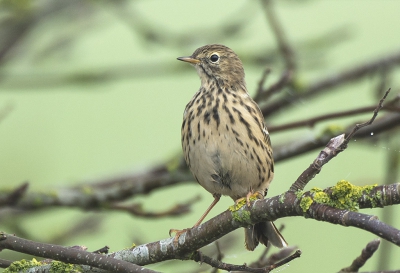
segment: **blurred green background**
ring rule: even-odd
[[[1,36],[11,37],[23,28],[25,32],[0,59],[0,110],[7,113],[0,122],[0,183],[2,188],[15,186],[29,180],[31,190],[44,191],[121,174],[135,172],[165,161],[180,151],[180,129],[184,107],[201,83],[193,68],[177,61],[176,57],[190,55],[196,48],[208,43],[222,43],[234,49],[244,62],[248,89],[253,95],[265,66],[271,66],[272,72],[266,84],[272,84],[283,70],[283,62],[259,1],[185,1],[181,0],[159,1],[9,1],[0,2]],[[317,79],[398,51],[399,47],[400,1],[276,1],[275,12],[295,52],[299,67],[298,81],[305,86]],[[121,212],[85,212],[74,209],[53,209],[23,217],[18,227],[35,240],[51,242],[71,225],[89,216],[103,219],[95,232],[65,239],[63,245],[86,245],[91,251],[107,245],[114,251],[136,244],[154,241],[168,237],[168,229],[190,227],[212,201],[212,196],[195,183],[188,183],[135,198],[134,202],[142,202],[146,210],[157,211],[201,194],[202,200],[194,205],[192,213],[175,218],[151,219],[135,218]],[[336,272],[348,265],[375,236],[363,231],[297,217],[277,220],[277,225],[285,224],[284,235],[288,242],[302,249],[302,256],[276,272]],[[388,153],[400,153],[399,144],[382,141],[356,141],[343,153],[329,163],[307,187],[329,187],[344,178],[357,185],[384,184]],[[355,83],[341,86],[324,97],[298,102],[266,123],[275,125],[344,109],[351,109],[376,103],[379,77],[371,76]],[[285,191],[319,153],[315,152],[279,163],[268,195],[273,196]],[[302,129],[270,135],[273,145],[318,134],[329,125],[349,125],[353,122],[369,119],[371,114],[322,123],[312,129]],[[263,246],[251,253],[243,248],[243,230],[234,233],[237,239],[233,245],[223,250],[225,262],[239,264],[254,262],[262,251]],[[162,272],[194,272],[207,270],[190,261],[160,263],[149,267]],[[362,270],[368,271],[400,268],[399,249],[392,246],[389,264],[379,264],[379,251]],[[391,96],[399,94],[400,72],[395,70],[390,77]],[[232,204],[230,198],[224,198],[209,215],[214,217]],[[254,56],[265,54],[267,62],[256,62]],[[363,213],[381,215],[381,209],[363,211]],[[390,224],[400,228],[399,219],[390,219]],[[11,22],[22,22],[13,29],[9,27]],[[10,252],[2,251],[2,258],[10,257]],[[5,232],[17,233],[12,229]]]

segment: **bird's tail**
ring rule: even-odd
[[[259,243],[263,243],[266,247],[269,241],[273,245],[279,248],[287,247],[288,245],[284,238],[276,227],[273,222],[261,222],[251,226],[245,228],[245,245],[246,249],[252,251],[256,248]]]

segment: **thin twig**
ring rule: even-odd
[[[218,239],[217,241],[215,241],[216,248],[217,252],[217,258],[215,258],[219,261],[223,261],[222,260],[224,257],[224,255],[221,250]],[[218,272],[218,268],[214,267],[213,268],[212,273],[216,273]]]
[[[179,203],[170,208],[163,211],[157,212],[148,212],[143,209],[143,204],[139,203],[129,205],[121,204],[111,204],[110,207],[111,209],[116,210],[128,212],[133,215],[142,217],[147,218],[156,218],[170,216],[178,216],[189,212],[192,205],[200,200],[202,196],[198,195],[183,203]]]
[[[205,255],[199,251],[194,255],[193,260],[197,262],[200,262],[208,264],[213,267],[216,268],[228,271],[242,271],[256,273],[267,273],[274,269],[275,269],[283,265],[288,263],[294,259],[300,257],[302,251],[298,250],[296,252],[289,256],[274,264],[270,265],[266,267],[258,268],[253,268],[249,267],[245,264],[241,265],[237,265],[221,262],[220,260],[214,259],[210,257]]]
[[[254,98],[255,101],[259,102],[262,100],[266,100],[270,97],[275,93],[281,90],[292,81],[294,73],[296,67],[295,56],[293,48],[291,47],[282,27],[282,26],[277,17],[273,7],[273,1],[269,0],[263,0],[262,2],[266,16],[266,17],[278,44],[279,50],[283,57],[285,62],[285,69],[276,83],[272,85],[266,90],[259,89]]]
[[[281,266],[290,262],[295,259],[300,257],[302,253],[300,249],[297,249],[293,254],[282,260],[274,264],[267,267],[269,271],[268,272]]]
[[[362,251],[361,255],[356,258],[349,267],[344,268],[339,271],[341,272],[358,272],[361,267],[368,261],[379,247],[381,239],[375,239],[367,244],[367,245]]]
[[[363,107],[356,109],[344,111],[340,111],[322,115],[298,121],[280,125],[275,125],[277,126],[272,125],[268,126],[268,132],[276,132],[291,129],[302,127],[314,127],[315,124],[319,122],[328,120],[333,119],[342,118],[352,116],[359,114],[363,114],[372,111],[376,109],[376,105],[372,105],[374,106],[369,106]],[[392,107],[386,107],[386,106],[381,109],[384,110],[394,112],[400,112],[400,108]]]
[[[309,181],[315,177],[315,175],[319,173],[323,166],[333,158],[346,149],[349,141],[355,135],[358,130],[371,124],[375,119],[379,111],[382,107],[384,101],[388,95],[391,89],[388,89],[382,98],[379,102],[373,113],[372,118],[366,122],[360,124],[356,124],[351,132],[350,132],[345,139],[343,134],[339,136],[331,139],[323,151],[321,151],[317,158],[313,162],[295,181],[290,188],[290,190],[295,192],[299,190],[303,190]]]
[[[109,248],[108,246],[105,246],[97,250],[93,251],[93,253],[102,254],[108,254]]]
[[[383,105],[383,103],[390,92],[392,90],[389,88],[379,102],[379,103],[375,110],[374,110],[372,118],[366,122],[360,124],[356,124],[352,131],[347,136],[339,149],[346,149],[347,145],[350,140],[358,130],[369,125],[374,121]]]
[[[12,263],[12,261],[3,259],[0,259],[0,268],[5,268],[9,267]]]
[[[292,105],[297,100],[313,97],[324,94],[331,90],[335,87],[341,85],[354,81],[372,73],[376,73],[380,69],[389,69],[400,64],[400,52],[397,52],[379,59],[353,67],[339,74],[333,74],[319,80],[309,85],[309,86],[294,94],[292,93],[265,105],[260,108],[265,118],[280,111],[281,110]]]
[[[303,138],[296,137],[296,140],[290,140],[280,144],[275,144],[274,149],[274,161],[277,162],[294,157],[319,148],[324,147],[329,140],[338,134],[333,131],[324,131],[324,133],[316,137],[314,136],[307,136]],[[374,137],[377,137],[378,135],[391,130],[394,128],[400,127],[400,114],[396,113],[389,113],[376,120],[373,124],[365,128],[360,129],[355,136],[356,139],[371,138],[371,132],[373,132]],[[349,128],[345,130],[346,134],[351,132],[354,125],[352,124]]]
[[[26,193],[30,183],[26,182],[24,183],[13,190],[7,195],[4,199],[0,200],[0,206],[4,206],[4,205],[8,206],[12,206],[18,203],[18,202],[24,195]]]
[[[265,68],[261,77],[259,81],[258,82],[256,93],[255,97],[254,95],[254,100],[257,101],[259,96],[260,96],[263,91],[263,87],[267,78],[268,75],[270,74],[271,70],[268,66],[267,68]]]

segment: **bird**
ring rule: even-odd
[[[273,155],[269,133],[266,127],[262,113],[256,102],[252,99],[247,90],[243,65],[237,54],[229,47],[219,44],[209,44],[196,49],[191,56],[176,58],[194,66],[201,81],[200,89],[196,92],[185,108],[181,130],[181,141],[185,160],[194,177],[201,186],[213,195],[214,199],[210,206],[193,227],[198,227],[210,211],[217,203],[222,195],[231,197],[236,203],[245,198],[249,206],[251,197],[264,198],[274,175],[274,166]],[[269,240],[273,246],[281,248],[288,246],[286,241],[272,222],[262,222],[245,228],[245,248],[251,251],[255,249],[260,242],[267,246]],[[169,233],[175,233],[176,242],[180,235],[190,229],[177,230],[172,228]]]

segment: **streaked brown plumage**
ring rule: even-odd
[[[206,212],[195,225],[199,225],[211,209],[218,201],[221,195],[228,195],[234,200],[246,198],[253,194],[263,197],[266,193],[274,174],[274,167],[270,137],[265,125],[263,116],[258,106],[249,95],[246,88],[242,63],[236,54],[229,48],[223,45],[213,44],[198,48],[191,56],[178,58],[179,60],[191,63],[196,69],[201,81],[201,87],[188,104],[185,109],[182,127],[182,145],[185,159],[198,183],[213,195],[215,199]],[[266,245],[268,241],[281,248],[288,245],[275,227],[272,222],[263,222],[245,229],[245,244],[247,249],[252,250],[261,242]],[[179,230],[176,236],[180,236]]]

